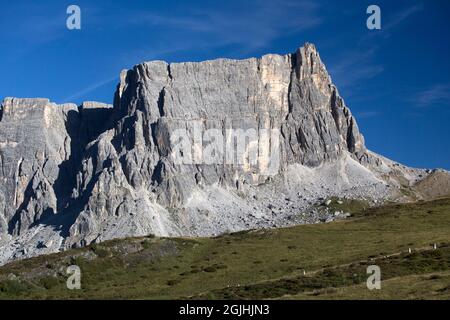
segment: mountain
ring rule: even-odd
[[[355,119],[334,86],[313,44],[306,44],[293,54],[272,55],[242,60],[220,59],[195,63],[168,63],[161,61],[146,62],[122,72],[112,106],[95,102],[86,102],[79,106],[72,104],[57,105],[46,99],[4,98],[0,111],[0,263],[86,245],[116,238],[153,234],[160,236],[211,236],[234,231],[343,219],[347,216],[345,211],[333,211],[326,207],[329,198],[337,197],[341,203],[355,199],[369,205],[390,200],[405,200],[424,197],[415,186],[436,171],[409,168],[367,150]],[[441,184],[449,188],[447,171],[438,171]],[[427,197],[433,197],[433,188],[422,182]]]

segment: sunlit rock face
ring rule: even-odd
[[[133,173],[139,182],[148,182],[151,176],[161,177],[157,193],[158,201],[166,206],[178,206],[189,197],[197,174],[206,184],[223,183],[232,186],[248,183],[255,184],[263,183],[269,176],[260,173],[261,167],[267,166],[263,158],[255,169],[247,165],[236,166],[224,165],[207,166],[201,163],[191,167],[174,165],[169,156],[171,152],[170,133],[181,128],[186,128],[190,137],[195,137],[194,130],[197,125],[202,132],[217,128],[225,137],[228,130],[268,129],[271,133],[278,131],[280,160],[274,174],[281,172],[286,165],[296,163],[317,166],[326,161],[334,161],[346,150],[359,159],[365,152],[364,141],[350,112],[337,92],[314,46],[308,43],[294,54],[286,55],[266,55],[259,59],[235,60],[222,59],[197,63],[183,63],[169,64],[159,61],[140,64],[131,70],[122,73],[119,88],[116,94],[115,115],[121,124],[116,129],[122,133],[121,149],[141,156],[127,157],[124,162],[126,168],[141,167],[140,162],[151,163],[148,172],[128,170],[127,179],[132,180]],[[269,139],[256,142],[257,154],[267,154],[272,143]],[[124,128],[125,122],[132,122],[133,128]],[[167,184],[178,186],[172,189]]]
[[[153,234],[168,236],[207,236],[245,229],[317,222],[323,218],[309,209],[318,198],[336,195],[361,196],[385,199],[391,195],[385,178],[393,169],[392,163],[366,150],[355,120],[331,80],[314,46],[307,43],[292,54],[272,55],[242,60],[220,59],[195,63],[168,63],[161,61],[145,62],[122,72],[112,106],[95,102],[86,102],[79,106],[71,104],[57,105],[45,99],[28,99],[6,98],[0,108],[0,231],[2,252],[0,262],[64,249],[119,237]],[[408,171],[407,181],[414,179],[417,172],[401,166],[400,175]]]
[[[59,105],[51,103],[46,99],[26,99],[6,98],[1,106],[0,142],[0,233],[5,234],[17,235],[42,219],[55,214],[70,193],[63,180],[73,178],[75,173],[75,167],[71,161],[74,131],[78,124],[78,108],[73,104]]]

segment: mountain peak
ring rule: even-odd
[[[69,104],[59,106],[46,99],[28,99],[6,98],[0,111],[0,198],[0,262],[46,253],[114,238],[152,234],[167,236],[209,236],[231,231],[320,221],[325,218],[313,205],[320,199],[334,196],[359,197],[377,200],[393,199],[398,180],[412,181],[418,177],[419,171],[396,166],[367,150],[354,118],[337,91],[314,45],[307,43],[293,54],[271,55],[241,60],[223,59],[192,63],[145,62],[122,72],[115,96],[114,106],[86,101],[79,107]],[[21,111],[18,117],[1,117],[13,106]],[[45,111],[26,116],[36,106]],[[36,243],[52,243],[44,248]],[[27,248],[26,253],[18,251],[18,247]],[[330,212],[325,219],[336,219]],[[297,216],[302,211],[309,214]]]

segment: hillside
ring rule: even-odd
[[[366,209],[353,206],[353,215],[350,219],[321,224],[305,225],[285,228],[247,231],[210,238],[160,238],[152,236],[108,241],[82,248],[10,263],[0,268],[0,298],[75,299],[99,298],[150,299],[196,298],[235,299],[355,299],[385,298],[390,299],[450,299],[450,198],[442,198],[431,201],[406,204],[395,204]],[[365,288],[366,268],[370,264],[380,265],[382,274],[382,290],[369,291]],[[65,286],[67,265],[79,265],[82,273],[82,290],[68,290]],[[437,250],[432,248],[436,242]]]

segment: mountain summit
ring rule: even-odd
[[[293,54],[283,55],[268,54],[262,57],[242,60],[220,59],[195,63],[168,63],[161,61],[145,62],[121,73],[113,106],[94,102],[86,102],[79,106],[72,104],[57,105],[46,99],[4,98],[0,111],[0,263],[116,238],[152,234],[163,236],[209,236],[241,230],[326,221],[345,217],[345,212],[333,212],[319,207],[327,198],[358,199],[370,203],[405,198],[405,192],[429,176],[430,171],[408,168],[368,151],[354,118],[335,87],[314,45],[306,44]]]

